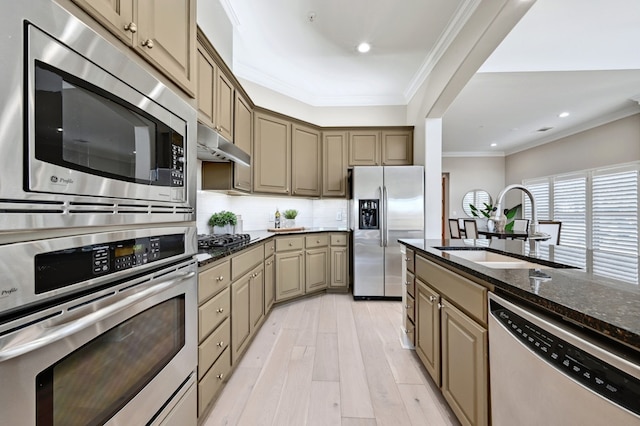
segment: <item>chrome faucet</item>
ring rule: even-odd
[[[499,194],[491,217],[499,231],[503,231],[506,223],[506,218],[504,215],[502,205],[506,193],[513,189],[519,189],[525,193],[530,199],[532,211],[532,218],[529,227],[529,233],[528,238],[530,242],[530,252],[534,257],[538,257],[539,252],[537,242],[550,239],[551,235],[538,231],[539,224],[537,218],[537,213],[535,199],[533,195],[525,186],[518,184],[513,184],[504,188]]]

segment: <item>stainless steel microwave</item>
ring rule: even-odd
[[[0,51],[6,64],[0,72],[0,151],[2,164],[0,174],[0,231],[91,226],[128,225],[157,222],[191,221],[195,219],[196,137],[197,116],[194,107],[156,78],[149,69],[132,60],[125,48],[110,43],[60,6],[48,0],[29,0],[10,5],[0,20],[10,36],[0,39]]]

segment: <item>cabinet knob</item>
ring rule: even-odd
[[[407,257],[404,259],[408,262],[409,262],[412,260],[408,257]]]
[[[408,305],[405,305],[405,309],[412,309],[412,306]]]
[[[224,373],[221,373],[216,376],[219,380],[222,380],[224,377]]]
[[[440,309],[444,306],[440,303],[437,304],[439,305],[437,305],[439,309]]]
[[[404,282],[405,286],[408,286],[410,284],[408,283],[410,282],[406,281]]]
[[[292,245],[291,241],[288,245],[291,247]]]
[[[224,309],[223,308],[219,308],[215,311],[218,313],[223,313],[224,311]]]
[[[315,241],[317,242],[318,245],[320,242],[320,240]]]
[[[149,48],[147,49],[152,49],[154,46],[154,44],[152,40],[150,39],[146,39],[140,44],[143,46]]]
[[[272,263],[272,261],[270,261],[265,264],[267,265],[271,265]]]
[[[134,22],[130,22],[124,26],[124,30],[132,33],[136,33],[137,31],[137,26]]]
[[[224,277],[222,275],[218,277],[217,276],[216,281],[223,281],[224,279]]]
[[[225,342],[221,341],[217,343],[216,346],[221,347],[223,347],[224,343]]]
[[[436,296],[429,296],[429,301],[434,302],[438,299],[437,298]]]

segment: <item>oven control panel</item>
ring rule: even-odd
[[[185,234],[180,234],[135,238],[119,241],[72,248],[39,254],[35,256],[35,286],[36,294],[42,293],[125,270],[135,268],[156,261],[180,255],[185,253]]]

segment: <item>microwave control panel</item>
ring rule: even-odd
[[[181,145],[172,144],[172,162],[171,183],[173,187],[180,187],[184,186],[184,149]]]

